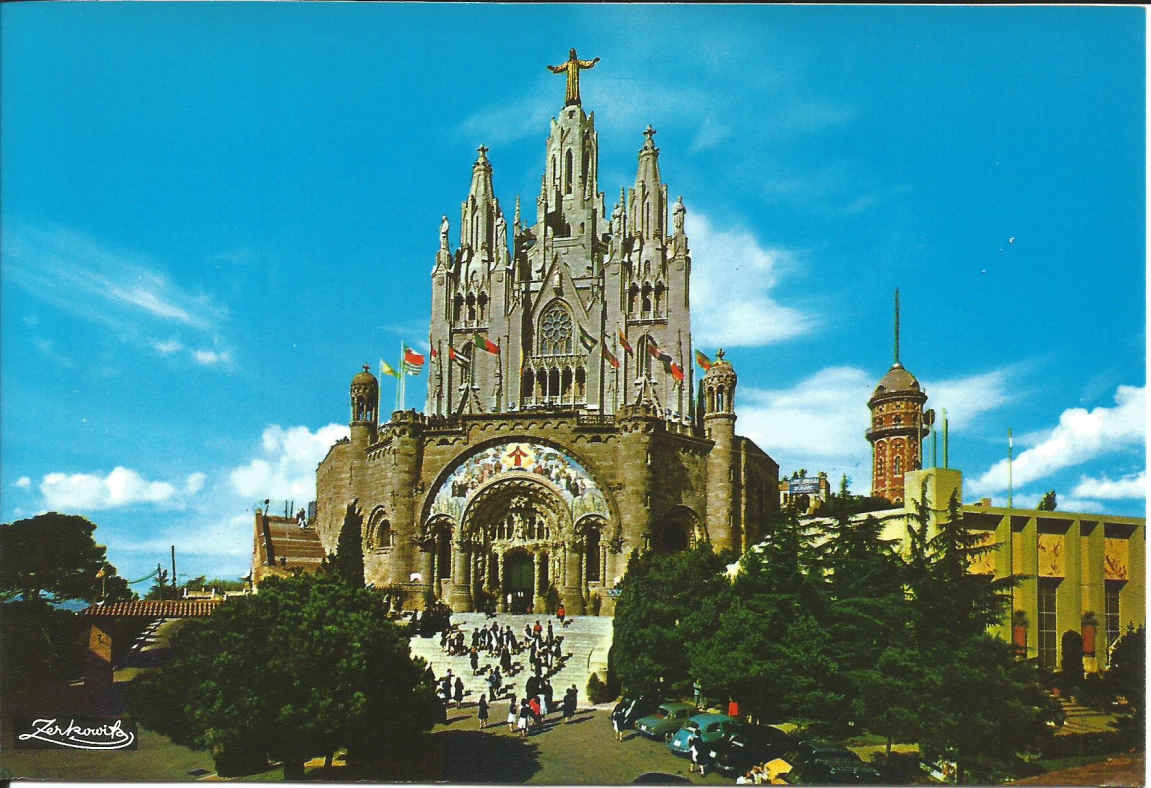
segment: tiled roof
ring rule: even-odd
[[[209,616],[223,600],[190,600],[151,600],[115,603],[90,606],[81,612],[81,616],[106,618],[119,617],[172,618],[197,618]]]

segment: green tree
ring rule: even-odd
[[[1104,680],[1106,688],[1113,696],[1121,696],[1126,699],[1128,714],[1121,722],[1120,728],[1126,731],[1132,741],[1140,743],[1144,742],[1146,681],[1145,676],[1146,659],[1145,628],[1129,626],[1112,651]]]
[[[363,519],[357,507],[357,503],[354,501],[348,505],[338,539],[336,554],[325,561],[324,565],[327,571],[332,572],[353,587],[363,587],[365,583],[363,557],[362,527]]]
[[[26,600],[45,598],[53,603],[77,598],[94,603],[99,598],[101,585],[96,576],[107,565],[104,547],[95,543],[92,535],[97,526],[83,517],[50,512],[38,516],[0,525],[0,555],[6,558],[0,562],[0,597],[5,601],[20,597]]]
[[[718,613],[726,605],[729,582],[723,572],[726,561],[712,551],[709,543],[670,555],[633,552],[620,586],[621,591],[613,622],[613,663],[617,668],[621,686],[627,693],[653,693],[687,689],[693,679],[685,645],[710,638],[715,629]]]
[[[945,516],[933,525],[925,483],[919,499],[913,502],[914,514],[909,532],[911,549],[902,571],[909,594],[908,643],[918,661],[917,682],[907,688],[920,702],[918,741],[923,752],[955,759],[961,783],[969,771],[986,781],[1015,761],[1019,754],[1034,749],[1052,732],[1047,723],[1058,718],[1059,708],[1043,691],[1033,665],[1015,660],[1012,647],[987,634],[988,627],[1002,619],[1009,599],[1007,592],[1017,579],[971,573],[970,564],[995,546],[983,544],[983,537],[969,528],[954,493],[949,500]]]
[[[423,681],[423,661],[411,659],[405,630],[387,621],[383,596],[362,587],[352,587],[333,576],[320,574],[267,579],[257,595],[229,599],[206,620],[186,622],[173,641],[174,660],[155,672],[135,680],[130,702],[141,723],[189,746],[209,749],[217,759],[239,752],[259,752],[283,762],[285,779],[302,777],[304,760],[347,747],[350,759],[386,762],[400,754],[418,751],[421,736],[437,718],[433,689]]]
[[[1038,510],[1043,511],[1055,511],[1057,506],[1057,498],[1055,490],[1048,490],[1042,497],[1037,507]]]

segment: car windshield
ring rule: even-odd
[[[664,719],[669,716],[669,712],[665,708],[661,707],[656,710],[653,716],[659,719]]]
[[[698,723],[694,722],[688,722],[684,727],[689,730],[694,732],[698,732],[699,728],[698,727]]]

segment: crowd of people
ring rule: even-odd
[[[481,728],[487,728],[492,706],[500,697],[509,699],[507,719],[510,732],[524,736],[544,728],[550,714],[560,711],[565,724],[574,716],[578,701],[578,690],[574,683],[557,703],[551,680],[571,656],[563,651],[563,635],[557,635],[549,618],[544,627],[538,619],[534,624],[525,623],[521,637],[508,625],[501,626],[496,620],[469,631],[457,626],[446,627],[440,634],[440,647],[448,656],[467,656],[472,676],[486,676],[488,692],[481,694],[476,704],[477,716]],[[446,710],[453,702],[457,709],[462,708],[465,691],[463,679],[450,670],[438,680],[431,674],[442,709],[442,719],[446,720]],[[527,675],[522,696],[518,697],[509,678],[526,671]]]

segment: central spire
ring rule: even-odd
[[[900,326],[899,288],[895,288],[894,305],[894,367],[901,367],[899,356]]]
[[[591,69],[601,59],[597,57],[589,61],[579,59],[575,48],[570,48],[568,61],[559,65],[546,67],[555,74],[566,73],[566,83],[565,106],[575,105],[579,107],[581,103],[579,87],[579,70]]]

